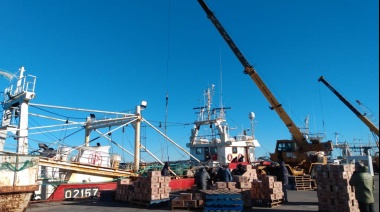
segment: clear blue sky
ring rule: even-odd
[[[250,77],[244,74],[242,66],[210,21],[196,0],[176,1],[171,0],[159,1],[100,1],[96,0],[62,1],[38,0],[34,1],[0,0],[0,69],[15,73],[20,66],[24,66],[28,74],[37,76],[36,97],[33,103],[111,111],[122,111],[133,110],[143,99],[149,103],[142,115],[155,126],[165,122],[165,95],[169,93],[166,134],[184,148],[190,134],[191,124],[196,118],[193,108],[199,106],[203,90],[214,83],[218,92],[215,99],[221,94],[224,106],[233,107],[227,113],[230,126],[239,128],[232,135],[250,127],[248,112],[255,112],[255,134],[262,146],[256,150],[257,157],[273,151],[276,140],[290,138],[290,134],[276,113],[268,108],[269,104]],[[326,133],[326,140],[334,140],[336,131],[340,141],[369,143],[375,141],[368,128],[325,86],[317,81],[321,75],[357,108],[362,109],[354,100],[359,100],[371,110],[378,121],[379,95],[379,0],[357,1],[330,0],[308,1],[244,1],[208,0],[206,2],[243,53],[297,125],[302,128],[305,115],[310,114],[309,131]],[[170,159],[184,159],[177,151],[165,146],[165,140],[158,135],[146,130],[146,146],[160,157],[165,159],[170,151]],[[65,142],[75,145],[82,143],[81,138]],[[9,84],[5,79],[0,79],[0,85],[3,89]],[[133,141],[133,135],[128,135],[128,139]]]

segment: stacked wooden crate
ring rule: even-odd
[[[139,178],[132,182],[125,182],[118,184],[116,195],[116,199],[123,201],[128,201],[132,203],[145,203],[150,201],[159,200],[169,200],[169,196],[171,189],[169,185],[171,179],[170,176],[161,176],[161,171],[150,171],[147,176],[143,176]]]
[[[116,191],[115,200],[122,201],[130,201],[130,195],[133,191],[132,180],[128,178],[123,178],[125,179],[118,179],[117,183],[117,187]]]
[[[247,178],[248,183],[249,182],[253,182],[253,181],[258,179],[258,177],[256,169],[253,169],[252,165],[243,165],[243,170],[244,168],[245,172],[242,176]]]
[[[314,168],[317,170],[316,182],[317,180],[317,190],[319,211],[324,212],[342,211],[353,212],[359,212],[358,203],[355,198],[354,187],[349,186],[349,181],[355,169],[354,164],[328,164],[326,165],[318,165]]]
[[[204,201],[201,195],[201,193],[180,193],[178,197],[176,197],[171,201],[171,205],[172,209],[179,208],[184,208],[191,209],[202,208],[204,203]]]
[[[233,176],[233,179],[236,183],[236,188],[239,189],[241,194],[242,194],[243,206],[246,207],[252,207],[252,201],[251,194],[250,190],[252,186],[252,182],[255,180],[257,180],[257,174],[255,169],[252,169],[252,165],[243,165],[243,170],[244,168],[245,172],[244,174],[240,176],[236,175]]]
[[[267,175],[265,177],[263,174],[261,182],[260,180],[255,180],[250,184],[252,185],[250,190],[252,199],[252,206],[267,207],[273,207],[281,205],[283,200],[284,194],[282,190],[282,182],[280,181],[276,181],[276,177]]]

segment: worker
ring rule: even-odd
[[[211,156],[210,153],[206,153],[205,156],[205,160],[206,162],[211,160]]]
[[[222,166],[224,170],[222,171],[224,171],[223,178],[224,176],[224,181],[227,182],[231,182],[233,179],[232,175],[228,167],[228,165],[223,165],[225,166]]]
[[[216,182],[220,182],[224,180],[224,171],[222,166],[221,166],[217,168],[216,175]]]
[[[232,174],[235,175],[243,175],[245,172],[244,168],[243,170],[243,166],[240,162],[237,166],[237,168],[232,170]]]
[[[233,178],[232,179],[232,175],[229,169],[228,170],[228,165],[224,165],[220,166],[217,172],[217,181],[222,182],[231,182]]]
[[[199,190],[206,190],[207,188],[207,183],[210,178],[210,176],[209,174],[204,167],[200,169],[199,169],[196,175],[196,183]]]
[[[170,176],[169,172],[170,166],[168,162],[165,162],[164,166],[161,171],[161,176]]]
[[[280,168],[278,177],[279,177],[278,181],[282,181],[282,188],[284,195],[283,201],[286,203],[288,202],[288,198],[287,191],[289,188],[289,174],[284,161],[281,161],[280,164]]]
[[[238,160],[238,162],[244,162],[244,156],[242,154],[241,156]]]
[[[355,163],[355,170],[349,181],[350,185],[355,187],[355,196],[358,202],[359,206],[360,212],[373,212],[375,211],[374,206],[374,179],[370,173],[368,173],[368,167],[364,165],[361,161]]]
[[[213,185],[216,180],[216,174],[214,168],[210,167],[207,169],[208,174],[209,172],[210,178],[208,181],[208,186],[206,186],[210,189],[211,189]]]

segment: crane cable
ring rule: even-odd
[[[323,109],[323,103],[321,91],[320,87],[322,86],[318,86],[319,97],[320,99],[320,104],[322,116],[322,121],[323,131],[326,132],[325,125],[325,121]]]

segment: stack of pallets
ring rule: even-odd
[[[313,180],[310,175],[304,175],[300,176],[289,176],[289,183],[290,185],[294,185],[294,189],[297,190],[312,190],[314,189],[312,185]]]
[[[278,200],[262,199],[252,199],[252,206],[257,207],[266,207],[271,208],[279,206],[283,205],[282,204],[282,200],[276,199]]]
[[[238,192],[230,191],[205,190],[202,190],[201,192],[203,196],[204,201],[205,199],[203,210],[204,212],[219,211],[243,211],[243,205],[242,194]]]

